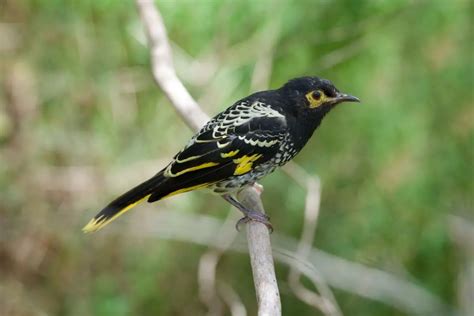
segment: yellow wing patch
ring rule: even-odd
[[[97,218],[93,218],[87,225],[83,227],[82,231],[85,233],[93,232],[97,231],[118,217],[138,204],[149,197],[152,194],[149,194],[136,202],[129,205],[124,208],[117,213],[113,216],[109,218],[107,218],[103,215]]]
[[[178,194],[187,192],[201,188],[203,188],[209,185],[209,183],[205,183],[201,184],[185,188],[174,191],[170,193],[162,198],[161,199],[167,198]]]
[[[252,170],[252,166],[254,162],[262,156],[262,154],[256,154],[249,156],[245,155],[237,159],[232,160],[236,164],[237,164],[236,168],[234,172],[234,175],[241,175],[246,173]]]
[[[222,158],[227,158],[235,156],[239,151],[238,149],[236,150],[225,153],[222,153],[220,154]]]
[[[211,167],[219,165],[219,163],[213,162],[208,162],[200,165],[188,168],[176,173],[172,173],[171,171],[171,167],[169,170],[169,176],[174,177],[193,171]]]

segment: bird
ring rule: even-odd
[[[179,194],[203,188],[208,189],[218,194],[244,214],[237,224],[251,220],[263,223],[271,230],[273,229],[267,215],[248,208],[239,202],[236,197],[238,192],[248,186],[254,185],[257,181],[293,159],[307,143],[327,113],[343,102],[361,102],[357,97],[340,92],[331,81],[314,76],[306,76],[290,80],[278,89],[256,92],[238,101],[208,121],[171,160],[164,168],[147,180],[115,199],[106,206],[84,226],[83,232],[93,232],[100,229],[144,200],[152,203]]]

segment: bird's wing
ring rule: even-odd
[[[174,195],[210,185],[233,175],[242,175],[249,172],[259,165],[274,157],[284,138],[287,130],[285,117],[278,112],[259,103],[250,104],[242,101],[218,115],[205,126],[201,130],[173,160],[168,166],[150,179],[130,190],[117,198],[98,213],[84,228],[85,232],[95,231],[101,228],[145,199],[151,202]]]
[[[163,174],[167,179],[161,189],[153,193],[147,201],[152,202],[164,197],[188,191],[215,183],[234,175],[242,175],[249,172],[259,165],[274,157],[285,137],[287,129],[285,117],[277,111],[270,108],[261,103],[243,103],[238,104],[222,113],[212,120],[190,141],[186,147],[175,156],[173,160],[166,168]]]

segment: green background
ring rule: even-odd
[[[178,75],[206,112],[212,116],[255,90],[280,87],[287,79],[303,75],[316,75],[332,80],[340,90],[359,96],[363,103],[342,105],[328,116],[306,148],[294,160],[310,174],[320,175],[323,189],[320,214],[314,246],[348,260],[393,273],[424,288],[456,308],[462,295],[463,266],[470,263],[468,250],[458,245],[451,219],[456,215],[473,228],[473,179],[472,168],[474,139],[472,2],[466,1],[190,1],[156,1],[170,35]],[[229,209],[223,200],[203,192],[188,193],[155,205],[143,205],[96,235],[82,235],[80,228],[111,199],[159,170],[185,144],[191,133],[153,82],[146,40],[133,1],[111,1],[0,0],[0,292],[5,315],[206,315],[206,307],[199,301],[197,274],[199,259],[207,247],[140,235],[140,222],[152,223],[161,210],[208,215],[224,219]],[[299,238],[302,226],[305,192],[279,170],[262,181],[265,188],[263,200],[277,233]],[[248,256],[227,251],[219,264],[217,278],[233,286],[253,316],[256,306]],[[343,291],[335,290],[336,299],[345,315],[406,315],[399,309]],[[286,283],[287,267],[277,264],[284,315],[312,315],[320,313],[297,299]]]

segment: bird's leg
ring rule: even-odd
[[[252,220],[263,224],[273,233],[273,227],[269,220],[269,216],[258,211],[250,210],[229,194],[224,194],[223,198],[235,207],[241,211],[245,216],[239,220],[236,224],[236,228],[239,232],[241,223],[246,223]]]

